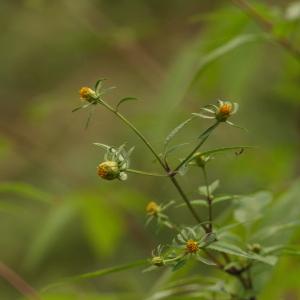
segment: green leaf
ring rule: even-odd
[[[186,259],[181,259],[183,260],[180,260],[177,262],[176,263],[172,268],[173,273],[174,272],[178,270],[183,267],[186,263]]]
[[[44,223],[38,227],[36,232],[32,234],[32,240],[28,241],[29,248],[27,253],[25,253],[24,264],[26,269],[33,269],[39,265],[46,257],[51,251],[55,245],[55,244],[62,236],[65,231],[66,226],[75,216],[77,212],[77,206],[70,202],[71,201],[67,201],[54,208],[50,211],[49,215],[45,217]]]
[[[207,248],[217,251],[229,254],[254,260],[268,264],[273,266],[277,261],[276,257],[270,256],[264,257],[260,255],[256,254],[248,253],[244,251],[235,245],[229,244],[222,242],[217,242],[209,245]]]
[[[212,202],[213,206],[215,204],[221,203],[227,201],[235,200],[241,198],[241,196],[233,195],[229,195],[227,196],[221,196],[214,198],[213,198]]]
[[[189,145],[189,143],[180,143],[182,144],[178,144],[171,147],[166,150],[165,151],[164,156],[166,156],[171,153],[184,146]]]
[[[64,278],[58,282],[56,283],[51,284],[43,289],[44,291],[64,285],[73,282],[75,282],[83,280],[92,279],[123,271],[143,266],[147,264],[148,264],[148,260],[138,260],[133,262],[113,267],[101,269],[93,272],[85,273],[75,276]]]
[[[122,98],[118,103],[116,106],[116,110],[118,110],[121,104],[122,104],[128,101],[137,100],[137,98],[133,97],[124,97],[126,98]]]
[[[0,185],[0,193],[14,194],[23,197],[33,200],[49,203],[53,203],[50,195],[31,185],[26,183],[16,182],[1,182]]]
[[[211,266],[215,266],[216,264],[212,261],[208,259],[201,256],[202,255],[197,255],[196,258],[197,260],[207,265]]]
[[[201,154],[204,156],[208,156],[212,154],[224,152],[236,150],[250,149],[257,148],[253,146],[235,146],[233,147],[224,147],[210,150],[202,152]]]
[[[167,147],[170,142],[175,136],[177,134],[188,124],[195,118],[193,117],[190,118],[181,123],[171,131],[165,139],[164,144],[165,148]]]
[[[209,189],[209,193],[211,196],[214,192],[219,186],[220,181],[219,180],[215,180],[212,184],[210,184],[208,188]],[[207,193],[207,187],[205,186],[200,186],[198,189],[200,195],[207,196],[208,196]]]
[[[201,59],[198,65],[197,71],[194,76],[192,83],[192,84],[199,79],[204,69],[210,64],[221,57],[239,47],[245,44],[259,41],[260,40],[265,36],[263,35],[251,34],[245,34],[235,37],[226,43],[217,48],[213,50],[209,53],[201,57]]]
[[[108,80],[106,78],[102,78],[98,80],[97,80],[94,87],[95,91],[97,92],[101,89],[103,81]]]
[[[120,211],[107,200],[105,196],[101,196],[101,194],[88,192],[77,195],[73,198],[78,201],[81,208],[80,211],[86,236],[93,250],[99,257],[108,256],[112,256],[118,249],[117,245],[121,236],[124,231],[123,219]]]
[[[194,199],[196,200],[191,200],[190,203],[195,206],[197,206],[208,207],[207,200],[203,199]],[[186,203],[183,203],[176,206],[176,208],[182,207],[187,205],[186,204]]]
[[[234,217],[237,221],[243,223],[248,224],[250,225],[249,221],[254,221],[262,217],[264,209],[271,203],[272,199],[272,195],[270,192],[266,191],[263,191],[247,196],[244,196],[240,198],[238,203],[237,204],[237,208],[234,212]]]
[[[252,237],[253,240],[264,240],[268,238],[273,238],[273,236],[277,234],[282,234],[279,232],[286,230],[293,229],[300,226],[300,222],[299,220],[295,220],[285,224],[274,225],[269,227],[263,228],[260,230],[254,235]]]

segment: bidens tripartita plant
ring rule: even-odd
[[[93,88],[86,87],[80,88],[80,97],[84,103],[73,111],[81,109],[92,109],[97,106],[107,109],[138,136],[153,155],[162,170],[155,173],[130,168],[130,159],[134,152],[134,147],[128,147],[124,144],[116,147],[100,143],[94,143],[104,150],[104,159],[98,162],[97,173],[102,180],[116,180],[125,181],[131,173],[140,175],[166,177],[170,180],[182,200],[182,203],[150,201],[146,206],[146,224],[155,221],[158,228],[164,227],[170,231],[169,240],[152,250],[152,255],[145,261],[108,269],[98,273],[102,275],[135,267],[146,264],[143,272],[153,271],[163,268],[169,268],[175,272],[190,261],[198,262],[219,270],[228,276],[204,278],[199,265],[199,279],[187,276],[186,280],[171,284],[168,289],[165,297],[161,294],[148,299],[172,299],[172,296],[184,295],[190,299],[239,299],[252,300],[256,299],[261,287],[257,278],[264,268],[272,268],[276,263],[279,255],[297,253],[290,246],[277,244],[264,246],[264,237],[269,234],[275,235],[285,228],[299,225],[298,221],[293,221],[289,224],[284,224],[276,230],[272,227],[259,228],[253,235],[252,230],[262,216],[264,211],[271,202],[271,195],[267,192],[261,192],[251,195],[244,196],[238,195],[219,195],[217,191],[220,180],[210,181],[207,170],[210,162],[216,154],[232,150],[237,156],[250,146],[240,146],[224,147],[201,152],[201,148],[208,139],[212,132],[216,131],[218,127],[226,125],[239,127],[231,121],[231,117],[238,112],[238,104],[225,100],[218,100],[216,104],[210,104],[201,108],[178,126],[167,136],[162,146],[162,151],[157,151],[143,133],[132,124],[120,111],[120,107],[128,101],[136,99],[131,97],[123,98],[115,105],[109,104],[103,99],[107,90],[103,86],[103,80],[98,80]],[[170,143],[179,131],[196,118],[201,118],[211,120],[212,124],[197,137],[197,142],[193,149],[184,156],[179,158],[179,163],[173,167],[169,162],[169,154],[174,152],[183,144],[171,146]],[[198,188],[199,198],[190,200],[178,181],[178,176],[188,176],[188,170],[192,167],[200,168],[203,185]],[[220,203],[229,202],[233,204],[234,209],[230,224],[226,218],[224,224],[216,223],[214,216],[214,207]],[[187,226],[170,219],[168,209],[188,209],[195,221],[192,225]],[[206,218],[202,219],[199,215],[200,210],[206,212]],[[237,226],[245,229],[243,234],[236,230]],[[89,279],[89,274],[81,276]]]

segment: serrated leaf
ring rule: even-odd
[[[121,104],[125,103],[125,102],[134,100],[138,100],[137,98],[133,97],[124,97],[126,98],[122,98],[118,103],[116,106],[116,110],[118,110]]]

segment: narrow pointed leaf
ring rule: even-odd
[[[124,97],[126,98],[122,98],[118,103],[116,107],[117,111],[119,109],[120,105],[128,101],[137,100],[137,98],[133,97]]]
[[[195,118],[193,117],[190,118],[181,123],[176,127],[172,130],[166,138],[164,144],[166,149],[167,146],[174,137],[177,134],[188,124]]]

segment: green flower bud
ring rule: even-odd
[[[164,264],[164,259],[160,256],[154,256],[151,261],[152,264],[159,267],[164,266],[165,262]]]
[[[195,161],[198,166],[202,168],[205,166],[209,159],[209,157],[208,156],[204,156],[200,153],[202,152],[197,152],[194,156]]]
[[[257,254],[259,254],[261,252],[262,248],[260,244],[256,243],[255,244],[251,244],[247,246],[248,250]]]

